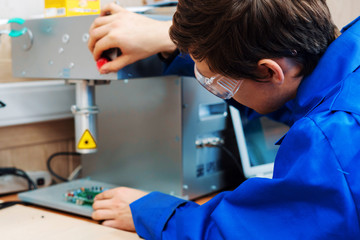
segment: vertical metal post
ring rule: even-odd
[[[95,104],[95,80],[74,80],[71,82],[76,84],[76,104],[71,107],[72,112],[75,118],[75,137],[76,151],[80,153],[85,154],[93,153],[97,151],[97,115],[99,111],[97,106]]]

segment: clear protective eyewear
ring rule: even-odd
[[[234,95],[238,90],[243,81],[244,80],[237,80],[225,77],[218,74],[214,76],[209,78],[202,75],[197,68],[195,63],[194,70],[195,76],[198,81],[203,87],[216,96],[223,99],[229,99],[233,97]]]

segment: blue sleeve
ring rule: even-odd
[[[317,239],[360,239],[358,212],[347,180],[350,175],[354,179],[359,179],[360,174],[350,168],[344,169],[339,162],[329,137],[310,118],[306,118],[297,122],[289,132],[281,145],[276,159],[273,179],[253,178],[246,181],[233,191],[221,193],[204,205],[199,205],[156,193],[150,195],[133,203],[131,207],[136,227],[140,235],[146,239],[210,239]],[[348,154],[349,158],[359,166],[360,151],[354,151],[352,157]],[[360,138],[358,134],[348,142]],[[340,133],[339,139],[346,137]]]
[[[292,111],[292,101],[289,101],[282,107],[278,110],[269,114],[266,115],[267,117],[276,121],[281,122],[289,126],[292,126],[293,122]],[[226,101],[228,104],[240,110],[242,114],[248,118],[249,120],[263,116],[252,109],[251,109],[241,104],[232,98]]]
[[[209,222],[207,219],[226,193],[227,192],[220,193],[210,201],[201,206],[193,202],[185,200],[158,192],[153,192],[134,202],[130,205],[136,230],[139,236],[147,240],[156,239],[207,239],[201,229],[206,230]],[[222,239],[217,231],[211,233],[212,239]],[[182,218],[184,213],[190,215],[185,219]],[[201,231],[191,231],[196,229]],[[183,230],[191,229],[185,232]]]
[[[186,203],[186,201],[175,197],[158,192],[153,192],[134,202],[130,205],[136,229],[136,231],[140,237],[147,239],[161,239],[161,235],[165,224],[171,216],[177,207],[181,205]]]
[[[193,61],[188,54],[179,54],[169,63],[167,63],[163,74],[166,75],[172,75],[185,76],[194,77],[194,63]]]

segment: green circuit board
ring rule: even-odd
[[[78,189],[71,190],[65,193],[65,199],[68,203],[69,202],[79,205],[92,205],[94,201],[95,196],[100,193],[104,191],[105,190],[101,187],[94,186],[89,188],[82,187]]]

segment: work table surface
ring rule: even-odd
[[[99,240],[105,239],[108,240],[125,240],[140,239],[136,233],[123,231],[103,226],[99,224],[99,222],[86,217],[76,215],[37,206],[24,206],[20,204],[0,210],[0,222],[2,239],[23,240],[23,239],[32,240],[52,239],[53,240],[74,239]],[[20,201],[15,193],[11,195],[0,196],[0,201],[8,202],[11,201]],[[215,194],[196,200],[197,203],[202,204],[211,199]]]

